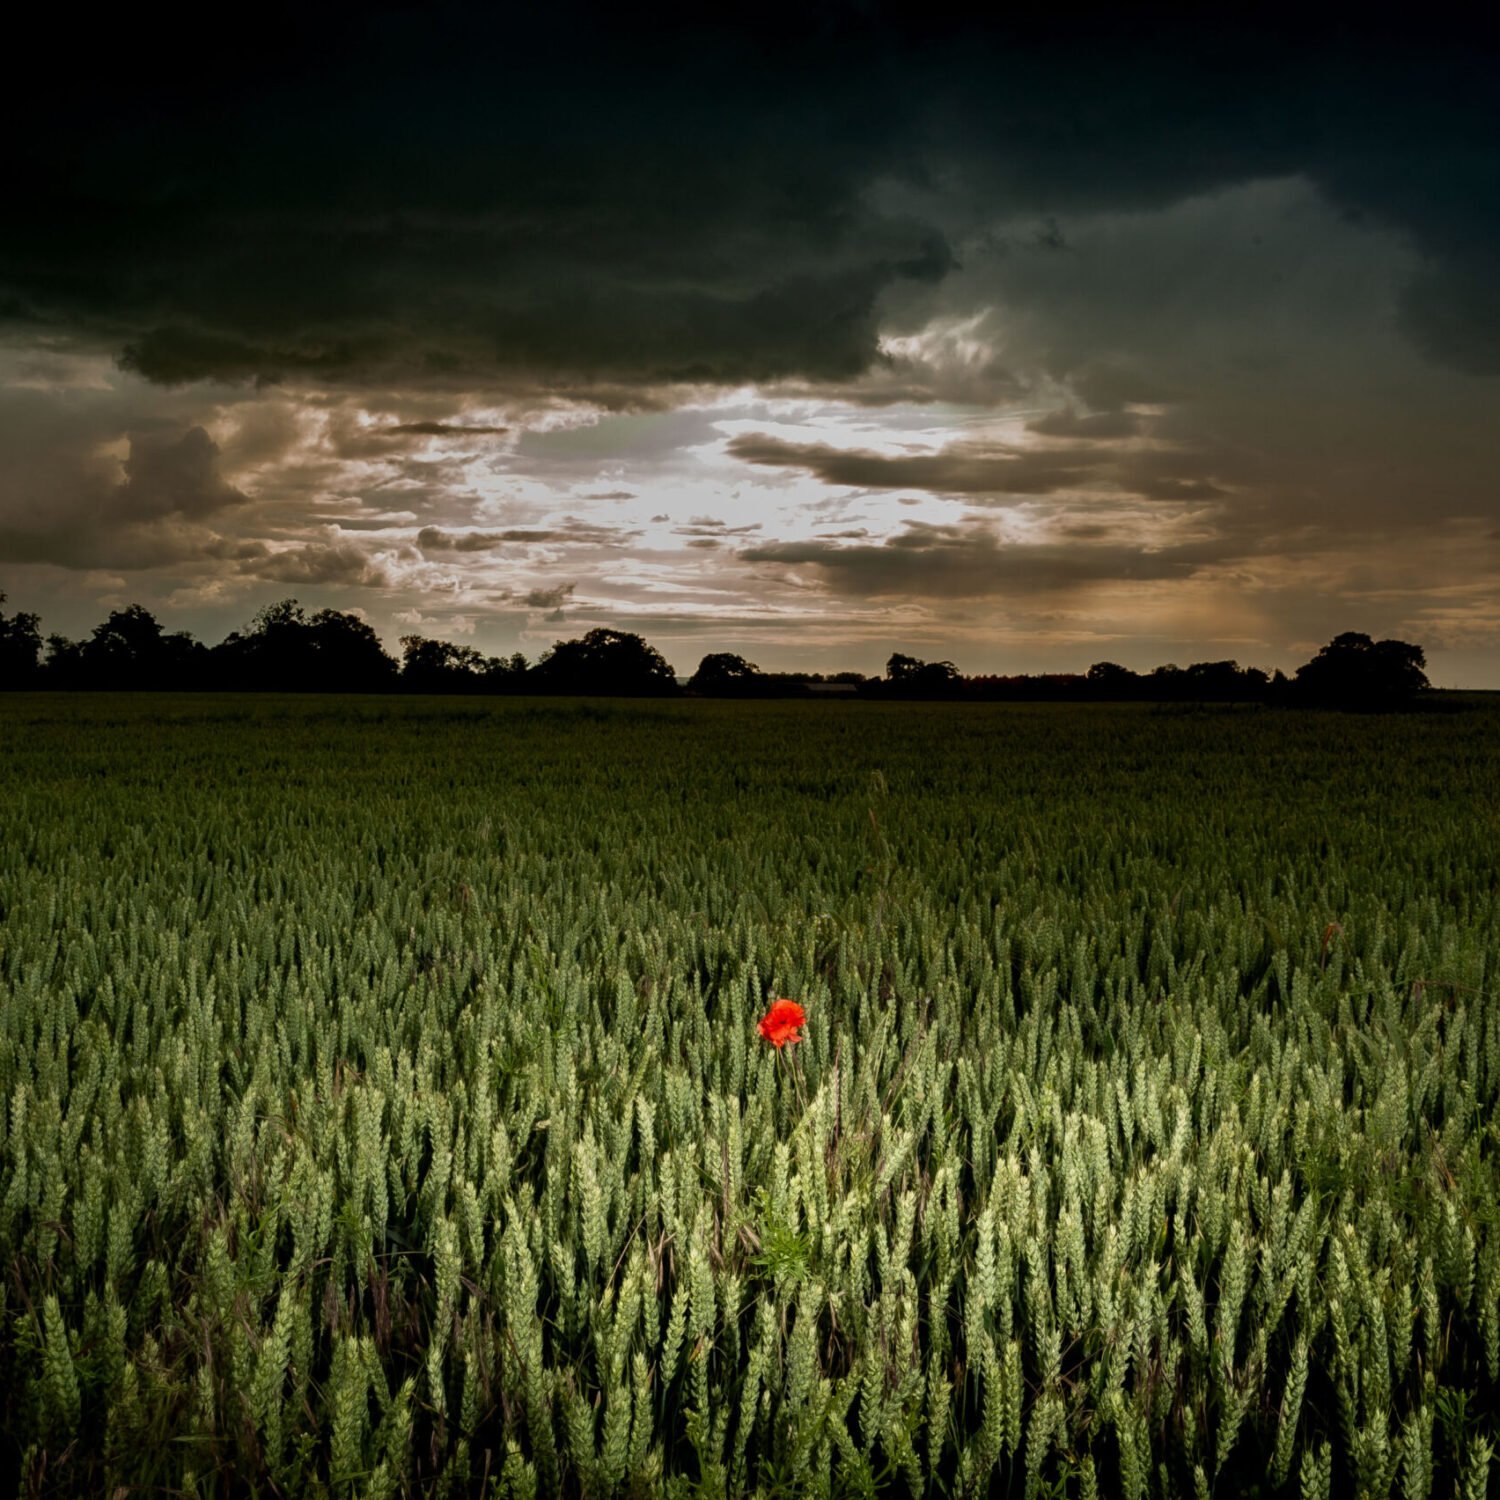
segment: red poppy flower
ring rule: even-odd
[[[779,1050],[789,1043],[797,1043],[803,1040],[800,1030],[805,1024],[805,1013],[802,1006],[793,1000],[782,998],[774,1001],[767,1015],[759,1021],[758,1028],[761,1036]]]

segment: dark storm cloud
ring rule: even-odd
[[[957,523],[950,525],[912,525],[880,544],[837,545],[823,540],[771,543],[741,550],[737,555],[744,562],[812,569],[833,593],[852,598],[904,597],[929,599],[1037,595],[1105,581],[1181,579],[1189,576],[1206,557],[1202,548],[1173,548],[1153,552],[1127,545],[1005,544],[983,525]]]
[[[213,528],[249,508],[249,497],[221,474],[221,450],[203,427],[123,409],[95,392],[62,404],[35,390],[0,391],[0,559],[12,563],[41,563],[71,569],[106,568],[129,571],[210,558],[219,539]]]
[[[731,439],[727,450],[737,458],[756,465],[799,468],[826,483],[872,489],[914,488],[945,495],[985,498],[1037,496],[1105,484],[1151,500],[1192,501],[1221,497],[1227,492],[1197,471],[1207,459],[1201,453],[1164,450],[1120,452],[1100,446],[1018,448],[999,444],[956,442],[936,453],[896,455],[788,442],[757,433]]]
[[[295,48],[256,57],[221,56],[211,93],[168,68],[165,39],[135,21],[71,43],[89,53],[49,101],[47,145],[32,148],[11,187],[15,223],[31,226],[0,253],[0,296],[31,319],[88,327],[113,343],[128,367],[163,385],[206,378],[323,381],[392,370],[438,382],[495,378],[730,382],[793,374],[846,377],[876,356],[875,299],[893,281],[935,280],[952,264],[947,242],[930,224],[869,208],[862,190],[889,160],[891,126],[865,113],[872,101],[860,87],[825,88],[825,75],[783,92],[779,67],[731,30],[676,36],[631,22],[620,36],[578,16],[521,18],[439,7],[339,17],[298,12]]]
[[[1229,492],[1206,480],[1178,480],[1169,478],[1148,476],[1140,479],[1131,487],[1134,493],[1148,499],[1189,502],[1206,500],[1224,497]]]
[[[359,365],[374,366],[387,348],[386,340],[375,337],[327,339],[290,329],[278,341],[227,335],[179,322],[147,327],[119,344],[119,367],[140,374],[157,385],[176,386],[207,379],[231,382],[252,379],[270,384],[297,377],[331,377]],[[46,320],[55,308],[65,314],[70,310],[67,297],[58,297],[55,304],[45,291],[38,300],[35,316]],[[272,310],[248,297],[241,317],[247,322]],[[127,296],[121,295],[118,315],[133,322]],[[81,321],[88,326],[90,308],[85,304]],[[171,303],[184,300],[179,293]],[[177,316],[194,316],[187,310]]]
[[[504,426],[455,424],[434,421],[418,421],[398,424],[379,430],[393,434],[425,436],[458,436],[504,434],[508,429]]]
[[[453,531],[434,526],[423,527],[417,534],[417,544],[424,553],[489,553],[508,544],[554,544],[561,543],[596,546],[619,546],[639,534],[633,531],[598,525],[570,517],[556,527],[517,527],[495,530]]]
[[[576,588],[576,583],[570,582],[547,588],[533,589],[525,594],[524,601],[531,608],[557,611],[570,601]]]
[[[1473,265],[1448,265],[1423,271],[1404,289],[1399,306],[1400,325],[1414,344],[1432,358],[1465,373],[1484,376],[1500,375],[1500,264],[1475,255]]]
[[[130,452],[123,465],[125,480],[114,492],[110,515],[117,520],[145,520],[173,514],[198,518],[246,501],[247,496],[220,476],[216,467],[220,450],[201,426],[194,426],[177,438],[148,434],[132,437]]]
[[[1069,383],[1078,396],[1098,415],[1118,414],[1125,405],[1132,403],[1153,403],[1172,398],[1180,394],[1153,376],[1147,374],[1133,361],[1121,358],[1089,360],[1069,370]]]
[[[1037,216],[1016,253],[1073,254],[1063,216],[1104,209],[1151,209],[1237,182],[1302,173],[1345,209],[1406,233],[1428,261],[1403,303],[1404,327],[1432,358],[1481,374],[1498,369],[1496,121],[1487,55],[1450,26],[1415,18],[1385,32],[1372,12],[1355,30],[1299,11],[1294,25],[1204,12],[1204,20],[1128,7],[968,20],[960,9],[879,4],[764,7],[751,16],[547,6],[523,14],[457,6],[264,10],[208,68],[180,68],[178,38],[134,11],[83,30],[62,10],[32,16],[12,38],[12,55],[66,59],[7,92],[8,229],[0,248],[0,313],[29,328],[65,328],[107,344],[129,367],[162,384],[212,379],[332,382],[391,376],[439,385],[600,383],[620,400],[660,382],[849,381],[877,364],[881,299],[940,282],[954,268],[954,205],[997,217]]]
[[[217,538],[168,525],[143,526],[120,532],[88,531],[60,528],[42,531],[23,529],[0,521],[0,555],[7,565],[42,564],[70,570],[103,570],[134,572],[178,564],[212,556]]]
[[[762,466],[799,468],[830,484],[876,489],[915,488],[941,493],[978,496],[1048,494],[1085,483],[1097,461],[1091,450],[1012,449],[986,445],[955,444],[937,454],[896,455],[789,442],[760,434],[747,434],[730,440],[728,452],[743,461]]]
[[[1027,430],[1042,436],[1060,437],[1089,440],[1110,440],[1133,436],[1139,433],[1141,426],[1140,418],[1133,413],[1116,410],[1107,410],[1084,415],[1073,408],[1063,408],[1027,423]]]
[[[244,576],[281,583],[316,585],[384,586],[390,579],[387,570],[360,547],[350,542],[307,542],[284,550],[263,553],[244,562],[240,569]]]

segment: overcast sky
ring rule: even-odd
[[[1071,8],[974,25],[956,11],[875,4],[725,10],[541,7],[526,22],[450,7],[236,11],[238,35],[152,26],[132,10],[90,32],[63,6],[19,36],[8,68],[6,226],[0,233],[0,587],[51,630],[78,635],[126,601],[214,642],[277,597],[360,611],[392,646],[411,631],[531,656],[598,623],[643,633],[686,675],[708,650],[738,650],[767,668],[878,669],[893,649],[997,673],[1218,658],[1290,668],[1345,628],[1421,642],[1437,683],[1500,686],[1500,55],[1429,6],[1384,31],[1299,9],[1242,22]]]

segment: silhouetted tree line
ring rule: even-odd
[[[329,609],[309,613],[293,598],[260,609],[248,626],[210,648],[186,632],[169,632],[140,604],[115,610],[83,641],[43,635],[35,613],[0,614],[0,689],[306,691],[665,696],[683,691],[666,658],[639,635],[600,627],[555,645],[533,664],[522,654],[491,658],[476,649],[412,634],[403,637],[400,663],[388,654],[371,626],[355,614]],[[964,676],[950,660],[931,662],[896,652],[888,659],[885,675],[766,672],[733,652],[707,654],[685,686],[689,695],[744,699],[839,696],[889,700],[1243,702],[1373,709],[1407,706],[1429,689],[1422,647],[1346,631],[1289,677],[1228,661],[1161,666],[1142,674],[1112,662],[1097,662],[1084,673]]]
[[[687,690],[705,696],[746,698],[827,695],[840,688],[858,697],[893,700],[1243,702],[1358,708],[1404,707],[1429,689],[1422,647],[1395,640],[1377,640],[1351,631],[1336,637],[1290,678],[1278,670],[1271,673],[1230,660],[1197,663],[1184,668],[1171,663],[1142,674],[1112,662],[1096,663],[1083,673],[964,676],[950,660],[931,662],[896,652],[888,659],[885,676],[764,673],[740,656],[722,653],[704,657]]]

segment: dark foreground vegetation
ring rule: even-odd
[[[51,1495],[744,1495],[1483,1496],[1494,1438],[1500,1355],[1500,842],[1500,713],[1335,718],[1230,708],[734,703],[9,694],[0,716],[0,1489]],[[774,1052],[756,1025],[778,996],[806,1008],[805,1041]]]
[[[139,604],[114,611],[82,641],[42,635],[37,615],[0,613],[0,688],[123,691],[415,692],[424,694],[674,696],[685,690],[665,657],[639,635],[601,627],[555,645],[533,664],[523,654],[489,658],[475,648],[413,635],[404,637],[400,664],[386,652],[372,626],[355,614],[328,609],[309,613],[293,598],[261,609],[248,626],[211,648],[184,632],[170,633]],[[1250,702],[1297,706],[1379,709],[1410,707],[1428,690],[1424,652],[1414,644],[1347,632],[1336,637],[1290,678],[1230,660],[1163,666],[1142,674],[1106,660],[1081,673],[966,676],[952,663],[893,653],[882,678],[857,673],[770,673],[733,652],[707,654],[684,687],[693,696],[751,699],[846,696],[888,700]]]

